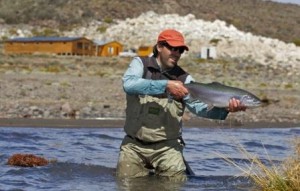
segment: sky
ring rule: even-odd
[[[273,0],[271,1],[275,1],[283,3],[292,3],[300,5],[300,0]]]

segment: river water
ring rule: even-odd
[[[114,175],[120,144],[124,135],[123,128],[60,128],[0,127],[0,190],[24,190],[35,191],[46,190],[65,191],[119,190],[194,190],[226,190],[230,191],[245,190],[251,190],[251,183],[237,168],[227,164],[219,154],[223,154],[242,164],[247,164],[246,156],[237,150],[240,144],[249,152],[255,154],[260,158],[267,161],[270,159],[275,163],[282,161],[293,153],[291,140],[300,135],[300,127],[288,128],[199,128],[184,128],[183,134],[186,144],[184,155],[196,175],[189,177],[185,183],[178,183],[153,176],[131,180],[117,180]],[[57,161],[46,166],[30,168],[7,166],[7,158],[16,153],[34,154],[49,159],[54,159]]]

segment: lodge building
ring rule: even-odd
[[[90,40],[83,37],[33,37],[31,38],[16,38],[5,41],[4,45],[4,49],[5,53],[12,54],[25,54],[42,53],[46,54],[69,55],[93,55],[93,42]]]
[[[84,37],[32,37],[30,38],[16,38],[8,40],[4,42],[4,49],[5,53],[10,54],[35,54],[39,53],[44,54],[69,55],[92,56],[117,56],[123,49],[123,45],[117,41],[105,42],[97,43]]]

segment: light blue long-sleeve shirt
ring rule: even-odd
[[[139,57],[135,57],[130,64],[123,77],[123,85],[124,91],[128,94],[154,95],[163,94],[165,91],[168,81],[169,80],[157,80],[145,79],[143,78],[144,66],[140,58]],[[220,108],[214,108],[209,110],[207,109],[208,105],[200,101],[190,101],[187,97],[183,99],[185,103],[187,108],[193,113],[198,116],[207,118],[224,120],[227,117],[228,113],[226,109]],[[191,75],[188,75],[184,83],[187,84],[194,80]]]

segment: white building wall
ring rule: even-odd
[[[214,47],[202,47],[201,50],[200,58],[205,59],[215,59],[217,57],[216,48]]]

